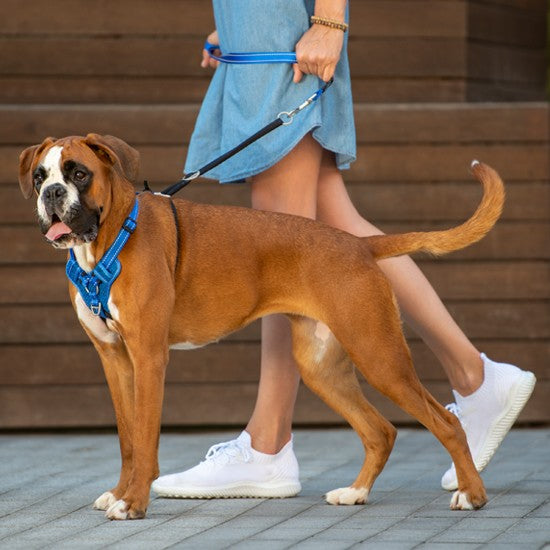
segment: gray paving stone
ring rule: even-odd
[[[348,485],[361,465],[362,448],[356,436],[348,430],[297,430],[295,447],[302,469],[303,492],[297,498],[280,500],[185,500],[152,498],[146,520],[133,522],[110,522],[101,513],[90,508],[96,497],[116,483],[120,460],[116,436],[108,434],[48,434],[0,435],[0,549],[133,549],[161,550],[165,548],[204,549],[232,548],[270,550],[289,548],[335,550],[354,548],[384,549],[433,548],[496,548],[541,548],[550,543],[550,475],[548,467],[550,452],[550,430],[522,430],[511,432],[484,475],[490,498],[488,505],[478,512],[454,512],[449,509],[451,494],[442,492],[439,486],[440,476],[449,464],[449,458],[433,436],[425,431],[401,430],[392,456],[370,495],[370,502],[364,506],[334,507],[324,503],[323,493],[332,488]],[[235,437],[233,433],[165,434],[161,439],[160,461],[163,472],[175,471],[195,464],[212,444]]]

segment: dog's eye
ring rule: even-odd
[[[84,171],[81,170],[77,170],[74,174],[74,178],[79,181],[82,181],[86,179],[87,175]]]
[[[35,187],[36,190],[39,191],[44,179],[42,175],[43,174],[37,173],[33,175],[33,183]]]

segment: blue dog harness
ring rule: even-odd
[[[75,285],[86,305],[93,313],[105,320],[111,318],[108,306],[108,302],[112,285],[121,272],[121,265],[118,256],[137,226],[138,207],[138,199],[136,198],[132,211],[123,224],[115,240],[91,272],[87,272],[81,268],[76,259],[72,248],[66,266],[66,274],[70,281]]]

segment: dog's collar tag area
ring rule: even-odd
[[[112,285],[119,275],[122,268],[118,256],[137,226],[137,220],[139,208],[138,200],[136,197],[132,211],[123,224],[115,240],[91,272],[87,272],[80,267],[71,248],[66,266],[66,275],[77,289],[86,305],[94,315],[98,316],[105,320],[111,318],[108,306],[108,302]]]

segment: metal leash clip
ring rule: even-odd
[[[293,121],[294,116],[310,105],[320,97],[333,82],[333,79],[330,79],[325,85],[318,90],[308,98],[299,106],[291,111],[283,111],[278,114],[277,118],[281,120],[283,125],[290,125]]]

